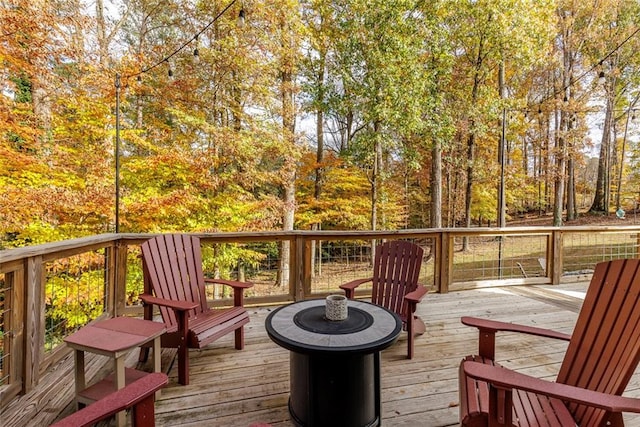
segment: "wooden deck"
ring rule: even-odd
[[[587,283],[580,282],[558,286],[516,286],[428,295],[419,308],[419,313],[427,325],[427,333],[416,339],[416,356],[410,361],[406,359],[406,335],[401,335],[399,342],[382,353],[382,422],[385,427],[404,426],[419,427],[458,426],[458,365],[463,356],[475,352],[477,343],[477,331],[459,323],[460,316],[470,315],[551,328],[568,333],[572,331]],[[287,407],[289,384],[289,353],[272,342],[265,333],[264,320],[272,308],[251,308],[251,321],[246,328],[246,347],[241,352],[233,349],[233,333],[200,351],[192,350],[190,355],[191,367],[190,385],[182,386],[177,383],[177,369],[174,350],[163,350],[163,369],[170,374],[170,382],[156,403],[156,426],[174,426],[245,427],[256,421],[270,422],[274,427],[292,427]],[[56,414],[68,414],[75,408],[68,404],[73,395],[73,358],[70,354],[56,366],[37,389],[12,403],[0,416],[0,426],[21,427],[27,425],[48,425]],[[497,358],[502,364],[535,376],[554,379],[567,345],[553,340],[506,333],[498,336]],[[97,378],[105,371],[105,358],[97,356],[88,358],[88,367]],[[640,376],[635,374],[625,395],[640,397]],[[640,427],[640,415],[629,414],[624,417],[628,426]],[[138,351],[130,353],[128,365],[136,365]],[[57,390],[52,384],[62,384]]]
[[[464,355],[475,352],[477,331],[458,322],[461,315],[474,315],[554,329],[570,333],[582,301],[580,297],[588,284],[576,283],[572,285],[515,287],[457,292],[446,294],[429,294],[418,311],[428,327],[427,333],[416,340],[416,357],[410,361],[406,359],[406,336],[402,335],[399,342],[382,353],[382,420],[384,426],[452,426],[458,424],[457,370],[459,361]],[[264,324],[269,308],[251,309],[251,321],[246,330],[246,348],[242,351],[233,350],[231,335],[203,350],[191,352],[191,385],[178,386],[176,366],[169,371],[170,383],[156,404],[156,417],[158,426],[245,426],[258,421],[269,422],[275,427],[292,426],[287,408],[289,377],[289,352],[277,346],[266,335]],[[497,351],[499,362],[538,377],[554,378],[567,345],[550,340],[505,333],[499,336]],[[640,382],[637,373],[626,394],[640,397]],[[631,415],[627,418],[629,426],[640,426],[640,417]]]

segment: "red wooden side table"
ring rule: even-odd
[[[117,317],[85,326],[64,339],[67,345],[75,350],[75,379],[76,401],[78,406],[92,403],[107,395],[144,376],[147,373],[135,369],[125,368],[124,361],[126,355],[133,349],[153,341],[153,372],[161,372],[161,362],[160,337],[166,330],[164,324],[141,319],[125,317]],[[110,357],[114,360],[114,373],[90,387],[86,387],[85,374],[85,351]],[[125,426],[125,412],[116,415],[117,426]]]

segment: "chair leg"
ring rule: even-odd
[[[408,354],[407,358],[410,359],[412,359],[414,355],[414,343],[413,336],[410,336],[408,339]]]
[[[176,312],[178,325],[179,338],[179,342],[177,350],[178,354],[178,382],[183,385],[189,385],[189,348],[187,339],[188,333],[188,315],[186,311],[179,311],[181,312]]]
[[[618,412],[616,413],[609,413],[604,424],[602,425],[605,425],[613,427],[624,427],[624,420],[622,415],[623,414]]]
[[[414,336],[416,333],[416,319],[414,315],[415,309],[416,309],[415,304],[408,304],[406,310],[406,323],[405,327],[407,332],[408,347],[408,351],[407,358],[412,359],[414,355]]]
[[[141,347],[140,350],[138,361],[143,363],[147,361],[148,359],[150,347]]]
[[[489,387],[489,426],[495,427],[502,426],[512,426],[513,401],[511,389],[500,389],[491,385]]]
[[[153,321],[153,304],[143,304],[143,318],[146,320]],[[141,348],[138,360],[140,362],[145,362],[148,360],[149,352],[150,347],[146,346]],[[144,288],[145,293],[150,293],[150,289],[148,289],[148,281],[145,273]]]
[[[242,350],[244,347],[244,328],[243,326],[235,330],[235,348],[238,350]]]
[[[408,352],[408,359],[412,359],[414,355],[414,320],[413,315],[411,312],[407,318],[407,325],[406,330],[407,328]]]
[[[155,409],[154,405],[155,403],[154,394],[152,394],[134,406],[132,410],[132,427],[155,427]]]
[[[183,385],[189,385],[189,362],[188,347],[185,343],[184,345],[179,345],[177,350],[178,356],[178,382]]]

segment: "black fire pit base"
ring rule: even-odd
[[[302,427],[372,427],[380,425],[379,353],[354,354],[334,356],[292,353],[290,355],[290,389],[289,410],[295,424]]]
[[[366,302],[354,300],[348,301],[348,318],[342,321],[331,321],[325,318],[325,301],[317,299],[297,302],[278,308],[268,315],[265,324],[267,333],[274,342],[290,351],[290,388],[289,409],[293,423],[300,427],[376,427],[381,426],[380,352],[395,343],[402,329],[402,322],[396,314],[382,307]]]

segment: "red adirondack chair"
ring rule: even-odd
[[[203,348],[215,340],[233,331],[235,332],[235,349],[244,349],[244,325],[249,322],[249,316],[243,305],[243,291],[253,285],[251,283],[226,280],[205,278],[203,273],[200,240],[195,236],[175,234],[159,235],[141,244],[145,290],[140,297],[145,305],[145,319],[153,319],[153,305],[159,306],[162,318],[168,332],[161,337],[161,346],[178,349],[178,380],[180,384],[189,384],[188,348]],[[234,304],[231,308],[213,309],[208,308],[205,292],[205,282],[232,286],[234,293]],[[142,349],[140,360],[146,360],[148,349]]]
[[[386,242],[376,247],[373,272],[373,277],[362,279],[357,279],[340,286],[345,292],[347,298],[351,299],[355,298],[355,291],[358,286],[368,282],[372,282],[372,303],[386,308],[398,314],[408,335],[408,359],[412,358],[414,354],[414,336],[422,334],[426,331],[425,325],[421,319],[414,314],[417,306],[427,292],[426,288],[418,283],[423,254],[423,249],[417,245],[407,241],[395,240]]]
[[[79,427],[92,426],[99,421],[106,419],[125,409],[132,408],[132,427],[153,427],[155,422],[154,393],[168,383],[167,375],[160,373],[151,373],[110,394],[86,407],[51,425],[50,427]]]
[[[80,410],[51,425],[50,427],[89,427],[94,425],[98,422],[106,419],[125,409],[132,408],[131,427],[155,427],[155,408],[154,403],[155,393],[169,382],[167,375],[162,373],[152,373],[135,381]],[[249,425],[249,427],[271,427],[271,423],[257,422]]]
[[[479,328],[479,355],[467,356],[460,365],[460,420],[462,426],[579,426],[583,427],[624,426],[622,412],[640,412],[640,400],[621,396],[640,360],[640,259],[630,259],[599,263],[596,267],[572,335],[555,332],[544,329],[494,321],[463,317],[462,323]],[[509,370],[495,363],[495,336],[498,331],[518,332],[570,341],[555,383],[549,382]]]

